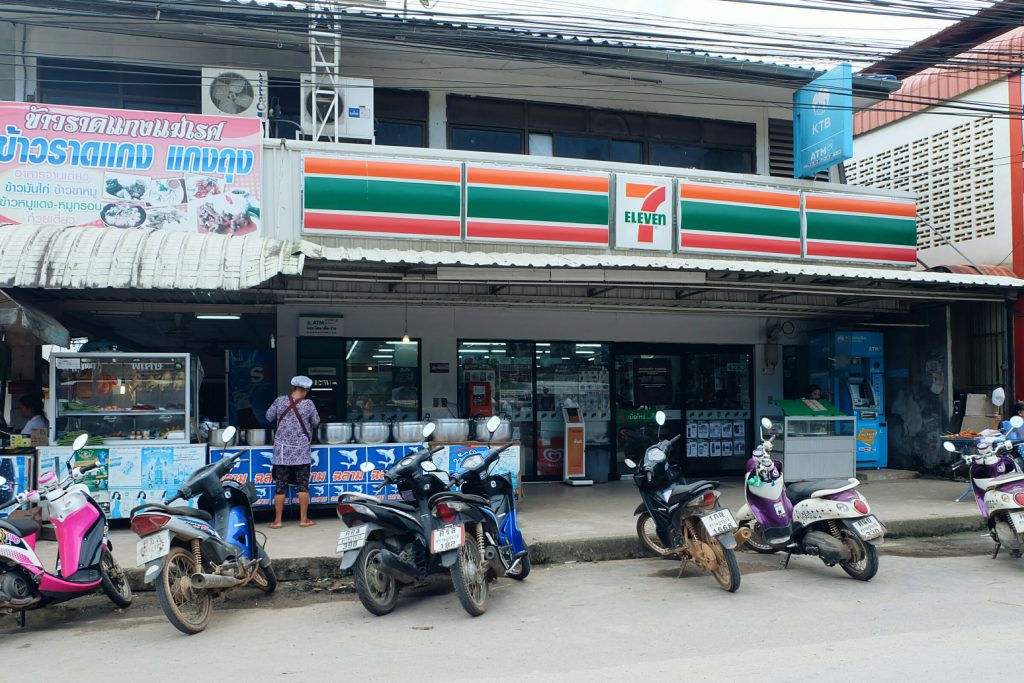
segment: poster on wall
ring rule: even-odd
[[[634,382],[635,400],[639,405],[652,406],[668,405],[672,403],[672,394],[671,377],[672,363],[671,359],[657,358],[650,358],[646,359],[638,359],[634,364]]]
[[[614,247],[621,248],[667,251],[672,250],[672,180],[666,177],[615,175],[616,195],[614,229]]]
[[[260,232],[262,127],[260,119],[211,116],[26,103],[0,102],[0,225],[88,226],[126,229],[143,228],[234,236]]]
[[[273,428],[265,419],[266,412],[276,397],[275,370],[275,351],[270,349],[258,349],[226,350],[227,364],[228,396],[228,415],[229,423],[243,429]]]

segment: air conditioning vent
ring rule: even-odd
[[[793,178],[794,168],[793,133],[793,121],[789,120],[769,119],[768,133],[769,137],[769,174],[774,177]],[[829,174],[827,170],[815,175],[812,180],[829,181]]]
[[[335,122],[337,122],[337,138],[342,139],[355,139],[372,140],[374,136],[373,93],[373,81],[368,79],[339,78],[334,86],[326,76],[318,76],[315,87],[313,76],[304,73],[301,79],[301,95],[300,124],[303,135],[321,138],[332,138],[335,134]],[[314,107],[318,113],[314,119]],[[335,101],[334,92],[338,95]],[[321,130],[315,130],[319,125]]]

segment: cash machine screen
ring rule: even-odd
[[[582,422],[580,415],[579,408],[563,408],[565,423],[577,423]]]
[[[876,402],[874,392],[870,384],[862,379],[858,379],[850,378],[848,386],[851,398],[851,404],[854,409],[862,410],[875,408]]]

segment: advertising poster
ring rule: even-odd
[[[0,224],[24,224],[58,226],[89,226],[126,229],[139,228],[235,235],[258,233],[260,229],[262,127],[260,119],[179,114],[29,103],[0,102]]]
[[[617,174],[614,231],[615,248],[621,248],[672,251],[672,226],[671,215],[672,203],[672,179],[664,177],[642,176],[629,176]]]
[[[266,412],[276,397],[275,370],[275,351],[271,349],[260,349],[256,350],[226,350],[228,393],[228,415],[229,423],[243,429],[274,428],[265,420]]]
[[[672,391],[671,380],[672,360],[667,358],[648,358],[635,361],[633,368],[634,372],[635,402],[641,405],[666,405],[672,403]]]

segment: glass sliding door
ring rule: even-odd
[[[716,473],[742,471],[751,448],[753,404],[752,348],[748,346],[721,346],[712,348],[694,347],[684,352],[684,382],[686,465],[686,473]]]
[[[630,353],[636,348],[623,346],[615,358],[615,369],[616,467],[619,474],[631,474],[632,470],[623,463],[627,457],[636,461],[642,457],[646,448],[657,440],[656,411],[664,410],[667,422],[661,431],[662,437],[669,438],[682,432],[682,409],[683,401],[681,392],[683,364],[679,353]],[[678,446],[670,456],[671,461],[681,461],[685,451]]]
[[[347,341],[345,361],[346,391],[346,420],[363,421],[394,419],[400,421],[420,420],[420,388],[419,341],[406,342],[391,340],[360,339]]]

